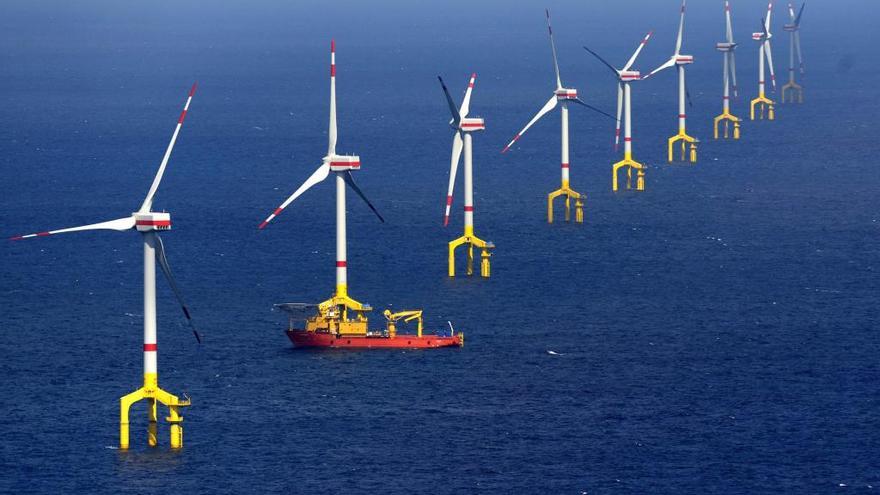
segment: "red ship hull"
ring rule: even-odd
[[[287,330],[286,334],[297,348],[401,348],[407,349],[424,348],[457,347],[463,346],[463,340],[461,334],[450,336],[424,335],[420,337],[415,335],[399,334],[394,337],[382,335],[354,336],[341,336],[328,333],[310,332],[303,330]]]

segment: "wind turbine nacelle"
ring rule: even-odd
[[[469,132],[485,130],[484,118],[465,118],[461,120],[460,127],[461,131]]]
[[[333,172],[343,172],[351,170],[360,170],[360,161],[359,156],[354,156],[350,155],[342,156],[332,156],[330,163],[330,170]]]
[[[729,52],[734,51],[737,45],[736,43],[724,42],[718,42],[720,43],[716,43],[716,50],[723,52]]]
[[[765,39],[769,39],[769,37],[766,37],[764,33],[762,32],[755,32],[757,33],[752,33],[752,39],[756,41],[765,41]]]
[[[681,65],[692,64],[694,61],[694,57],[691,55],[679,55],[675,57],[675,62],[677,65]]]
[[[171,224],[170,213],[164,212],[149,212],[147,213],[135,213],[134,216],[136,223],[136,230],[142,232],[171,230]]]
[[[632,81],[640,79],[640,71],[620,71],[619,73],[621,81]]]
[[[576,89],[569,89],[563,88],[555,91],[554,93],[556,96],[558,101],[571,100],[575,100],[578,98]]]
[[[783,28],[784,30],[790,32],[794,32],[798,30],[798,26],[793,24],[787,24],[783,26]]]

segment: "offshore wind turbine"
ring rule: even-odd
[[[793,4],[789,3],[788,5],[791,23],[784,25],[784,30],[790,33],[790,52],[788,72],[789,72],[789,82],[782,87],[782,103],[786,103],[786,93],[789,95],[788,102],[793,103],[796,101],[803,104],[803,88],[795,80],[795,53],[797,56],[800,74],[804,75],[804,65],[802,56],[799,32],[801,19],[805,5],[804,2],[796,16]]]
[[[607,113],[587,104],[578,98],[576,89],[563,87],[561,79],[554,38],[551,27],[549,10],[545,10],[556,79],[556,88],[548,101],[514,138],[503,148],[502,153],[506,153],[515,142],[535,123],[559,104],[561,117],[561,187],[548,195],[547,205],[548,223],[553,223],[553,202],[557,197],[565,196],[565,221],[570,221],[571,199],[575,200],[575,220],[578,224],[583,222],[583,203],[586,195],[577,192],[570,187],[570,175],[568,113],[568,103],[572,102],[580,105],[610,117]]]
[[[181,399],[160,388],[158,384],[157,349],[156,286],[156,262],[158,262],[196,337],[200,342],[200,338],[168,264],[163,244],[158,232],[171,230],[170,213],[152,211],[153,199],[160,184],[196,88],[193,84],[161,163],[147,195],[137,211],[123,218],[87,225],[13,237],[12,241],[75,232],[95,230],[136,231],[142,234],[144,270],[143,278],[144,312],[143,354],[144,360],[143,387],[120,398],[120,449],[129,449],[129,409],[133,403],[146,399],[148,406],[148,446],[157,446],[157,402],[167,406],[170,414],[166,419],[170,424],[170,442],[173,449],[181,448],[183,444],[183,434],[181,408],[191,406],[189,397]]]
[[[495,247],[493,243],[482,240],[474,234],[473,219],[474,208],[473,189],[472,133],[485,130],[484,118],[468,118],[471,95],[475,84],[475,72],[470,78],[461,106],[456,107],[442,78],[438,76],[452,115],[449,124],[455,132],[452,144],[452,149],[449,180],[444,219],[444,226],[448,225],[458,165],[463,151],[464,155],[464,235],[448,243],[448,277],[455,277],[455,248],[467,243],[467,275],[473,275],[474,247],[481,249],[481,277],[490,277],[490,249]]]
[[[673,66],[677,67],[679,85],[678,106],[678,117],[679,129],[677,134],[668,139],[668,161],[672,163],[674,155],[673,151],[675,142],[681,142],[681,160],[685,161],[686,148],[689,148],[688,160],[694,164],[697,159],[697,144],[699,140],[687,134],[686,125],[686,102],[692,107],[690,95],[686,88],[685,75],[685,66],[694,62],[694,57],[690,55],[681,55],[681,50],[686,4],[686,0],[682,0],[680,15],[680,21],[675,50],[669,60],[645,76],[646,79],[663,70]]]
[[[759,42],[759,96],[751,101],[750,110],[750,114],[751,120],[755,120],[755,109],[757,105],[760,112],[759,118],[763,120],[766,110],[768,120],[774,120],[775,116],[774,101],[766,97],[765,92],[765,54],[770,74],[772,87],[774,92],[776,87],[774,68],[772,57],[771,42],[772,34],[770,31],[773,0],[769,0],[767,14],[761,24],[762,31],[753,33],[752,39]]]
[[[627,171],[627,189],[631,189],[632,169],[637,171],[636,191],[643,191],[645,186],[644,172],[645,166],[632,158],[632,125],[631,102],[631,91],[630,84],[641,79],[640,71],[630,70],[641,51],[649,40],[653,32],[648,32],[623,68],[617,69],[595,52],[586,46],[582,47],[594,56],[613,72],[618,81],[617,115],[615,137],[615,152],[619,146],[621,119],[621,115],[623,111],[624,123],[624,159],[613,164],[612,187],[613,192],[618,190],[618,170],[625,167]]]
[[[346,186],[350,187],[367,205],[384,224],[384,220],[354,181],[351,171],[361,169],[360,156],[336,154],[337,130],[336,103],[336,86],[335,41],[331,41],[330,92],[330,109],[327,153],[322,159],[322,163],[312,175],[259,225],[259,229],[263,229],[289,205],[307,190],[326,179],[332,171],[335,175],[336,188],[336,288],[332,297],[318,305],[320,321],[337,329],[343,327],[351,321],[348,317],[349,309],[356,314],[355,320],[364,323],[364,333],[366,333],[366,318],[364,314],[372,309],[369,305],[358,302],[348,295],[347,270],[346,207]]]
[[[719,139],[719,126],[723,121],[724,127],[723,137],[728,139],[731,123],[733,127],[732,135],[733,139],[740,139],[740,118],[730,114],[731,83],[734,97],[738,97],[735,63],[735,50],[737,46],[733,38],[731,15],[731,9],[729,1],[725,0],[724,4],[726,23],[725,41],[716,43],[716,49],[723,54],[723,112],[714,118],[714,138]]]

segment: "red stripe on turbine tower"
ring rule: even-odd
[[[339,268],[343,268],[347,267],[347,262],[345,261],[337,261],[336,263],[336,267]]]
[[[467,212],[472,212],[474,211],[474,207],[472,206],[464,206],[464,211]]]
[[[144,352],[156,352],[157,350],[157,344],[155,343],[149,344],[145,343],[144,346]]]

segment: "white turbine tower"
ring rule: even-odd
[[[784,30],[790,33],[790,49],[789,66],[788,70],[789,74],[789,82],[782,87],[782,103],[786,103],[786,93],[789,95],[788,102],[793,103],[796,101],[803,104],[803,88],[795,80],[795,53],[797,56],[800,74],[804,75],[804,67],[801,48],[799,32],[801,19],[805,5],[804,2],[796,16],[793,4],[788,4],[791,23],[784,25]]]
[[[773,1],[769,0],[767,14],[761,24],[762,31],[753,33],[752,39],[759,42],[759,96],[751,101],[750,110],[750,116],[751,120],[755,120],[755,109],[757,105],[761,113],[759,119],[763,119],[766,110],[768,120],[775,120],[774,102],[765,96],[765,55],[769,69],[773,91],[775,92],[776,85],[771,46],[772,33],[770,32]]]
[[[645,166],[632,158],[632,141],[631,92],[630,83],[641,79],[640,71],[630,70],[644,46],[645,46],[654,32],[649,32],[640,43],[626,64],[621,70],[615,68],[595,52],[585,46],[583,48],[590,53],[611,70],[618,80],[617,121],[615,135],[615,151],[619,148],[621,117],[622,110],[624,119],[624,159],[613,164],[612,191],[618,191],[618,172],[620,168],[627,167],[627,189],[631,189],[631,176],[634,168],[637,172],[636,190],[643,191],[645,186],[644,173]]]
[[[679,126],[678,133],[668,139],[668,161],[672,163],[674,155],[673,151],[675,142],[681,142],[681,160],[685,160],[686,148],[689,148],[688,158],[691,163],[697,162],[697,139],[687,134],[686,125],[686,102],[692,106],[689,93],[686,88],[685,75],[685,66],[693,63],[694,59],[693,55],[681,55],[681,50],[686,4],[683,0],[680,12],[680,23],[674,52],[670,59],[644,77],[646,79],[663,70],[674,66],[677,68],[679,85],[678,92],[678,120]]]
[[[332,171],[336,176],[336,290],[332,297],[318,306],[323,315],[333,315],[334,321],[348,321],[347,311],[352,310],[364,321],[363,313],[371,310],[370,306],[356,301],[349,297],[347,289],[346,192],[346,185],[352,188],[357,195],[361,197],[380,220],[385,221],[355,183],[351,171],[360,169],[360,160],[358,156],[350,155],[338,155],[336,151],[337,131],[335,81],[336,68],[335,61],[335,42],[331,40],[330,94],[329,141],[327,153],[318,169],[290,196],[258,226],[262,229],[305,191],[326,179]]]
[[[171,230],[170,214],[166,212],[152,212],[153,200],[161,181],[196,88],[195,83],[191,89],[159,168],[146,197],[137,211],[126,217],[94,224],[13,237],[12,241],[65,233],[95,230],[129,231],[133,229],[142,234],[144,270],[144,328],[143,343],[144,369],[143,386],[120,399],[120,449],[129,448],[129,410],[132,404],[145,399],[148,404],[148,446],[157,446],[157,402],[169,407],[170,438],[171,448],[181,448],[183,443],[182,416],[179,409],[192,405],[188,397],[182,400],[159,387],[157,363],[157,335],[155,269],[158,262],[196,337],[200,341],[199,335],[191,319],[190,314],[170,269],[158,231]]]
[[[563,87],[561,80],[557,58],[554,38],[551,27],[549,10],[545,10],[547,21],[556,80],[556,89],[548,101],[514,138],[503,148],[502,153],[506,153],[515,142],[534,124],[542,117],[553,109],[561,102],[560,108],[561,112],[561,187],[548,195],[548,223],[553,223],[553,201],[560,196],[565,196],[565,220],[570,221],[571,200],[575,199],[575,221],[579,223],[583,222],[583,201],[586,196],[573,190],[570,186],[569,168],[570,170],[569,152],[568,103],[573,102],[610,117],[607,113],[585,103],[578,98],[577,90]]]
[[[740,119],[730,113],[731,83],[734,97],[738,97],[738,93],[736,80],[735,59],[735,50],[738,44],[734,43],[731,16],[731,10],[729,1],[725,0],[725,10],[726,26],[725,41],[716,43],[716,49],[723,53],[723,109],[722,113],[714,118],[714,138],[719,139],[719,123],[724,122],[724,139],[729,137],[730,124],[734,124],[732,133],[733,139],[740,139]]]
[[[484,118],[468,118],[471,95],[475,84],[476,73],[471,75],[460,109],[456,107],[441,77],[438,76],[452,115],[450,125],[455,131],[452,145],[452,149],[449,180],[444,219],[444,226],[448,225],[458,165],[463,150],[464,152],[464,235],[448,243],[448,276],[455,277],[455,249],[462,244],[468,244],[467,261],[467,275],[473,275],[474,247],[481,249],[481,276],[490,277],[490,249],[495,248],[494,244],[483,240],[474,235],[473,218],[474,207],[473,196],[472,133],[478,131],[485,130]]]

